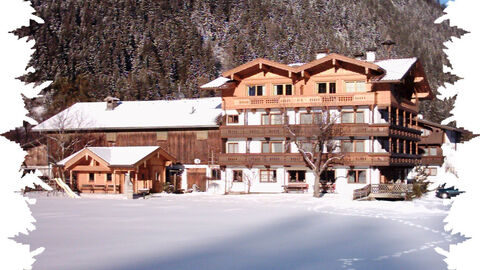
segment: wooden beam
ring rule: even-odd
[[[414,83],[419,83],[424,81],[424,77],[415,77],[414,79]]]

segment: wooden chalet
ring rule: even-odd
[[[330,169],[325,178],[336,183],[338,191],[349,192],[366,185],[403,181],[410,170],[421,162],[419,146],[421,131],[417,118],[420,100],[432,98],[432,93],[420,61],[416,58],[376,60],[374,52],[367,52],[367,59],[355,59],[337,54],[319,54],[313,62],[287,65],[264,59],[257,59],[222,73],[222,77],[204,85],[200,88],[221,91],[224,121],[220,128],[220,136],[222,140],[222,152],[219,156],[219,164],[226,169],[225,191],[246,191],[245,182],[250,182],[249,189],[253,192],[280,192],[289,186],[302,186],[312,192],[314,176],[308,168],[289,135],[282,126],[287,121],[297,135],[307,141],[319,128],[315,123],[316,115],[326,112],[338,116],[337,129],[342,130],[335,139],[341,147],[344,160]],[[246,174],[255,176],[250,181],[245,181]]]
[[[431,176],[436,176],[440,167],[444,164],[445,158],[444,148],[448,151],[455,151],[457,148],[457,144],[469,139],[470,139],[473,134],[469,131],[462,128],[457,128],[445,125],[443,125],[423,119],[419,119],[418,122],[422,132],[421,139],[418,143],[419,147],[419,151],[422,156],[421,159],[421,165],[427,166]]]
[[[70,176],[72,187],[81,192],[88,193],[126,193],[126,185],[132,184],[132,189],[133,193],[146,192],[161,192],[166,180],[166,168],[177,160],[159,146],[130,146],[128,147],[87,147],[75,153],[56,164]]]

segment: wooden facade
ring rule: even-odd
[[[200,160],[198,164],[218,164],[218,155],[221,149],[220,130],[209,128],[207,129],[175,130],[168,130],[162,129],[137,131],[121,130],[117,130],[98,132],[76,132],[71,134],[82,139],[82,143],[78,143],[74,150],[78,151],[86,145],[91,146],[159,146],[176,158],[178,162],[185,164],[193,164],[196,159]],[[48,141],[48,147],[51,155],[57,151],[58,145],[51,137]],[[54,132],[49,135],[49,137],[57,136]]]
[[[166,167],[177,160],[171,156],[160,148],[137,161],[131,164],[110,164],[99,156],[87,148],[75,153],[62,167],[63,171],[70,175],[70,182],[71,188],[83,193],[125,193],[125,179],[129,178],[133,186],[133,193],[138,193],[142,190],[147,190],[150,192],[161,192],[166,179]]]

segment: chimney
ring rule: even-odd
[[[117,98],[109,96],[108,96],[103,100],[105,101],[107,105],[106,110],[114,110],[114,108],[118,106],[120,102],[118,101],[121,101]]]
[[[387,35],[386,40],[381,43],[387,51],[387,58],[390,58],[393,47],[396,43],[397,42],[394,42],[390,36],[391,35]]]
[[[327,56],[328,52],[329,54],[329,49],[323,49],[319,51],[316,55],[316,59],[320,59],[326,56]]]
[[[363,60],[361,59],[366,55],[362,52],[358,52],[354,54],[355,59],[359,60]]]
[[[372,47],[371,48],[367,48],[366,51],[366,61],[370,62],[374,62],[376,59],[376,48]]]

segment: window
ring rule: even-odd
[[[227,143],[227,153],[239,153],[239,147],[238,143]]]
[[[348,183],[355,183],[366,184],[366,171],[364,170],[349,170],[347,175]]]
[[[248,96],[263,96],[264,94],[264,86],[262,85],[256,85],[252,86],[247,86],[248,93]]]
[[[232,181],[235,182],[242,182],[243,180],[243,174],[242,170],[232,170],[233,176]]]
[[[275,182],[277,181],[276,177],[277,178],[276,170],[261,170],[260,173],[260,182]]]
[[[111,173],[107,173],[106,176],[106,180],[107,182],[111,182],[112,180],[112,174]]]
[[[320,113],[301,113],[300,116],[300,124],[320,124],[322,121],[322,114]]]
[[[295,183],[298,182],[305,182],[305,177],[306,171],[304,170],[289,170],[288,173],[288,181],[291,182]]]
[[[363,140],[353,141],[348,141],[344,140],[341,144],[341,151],[345,153],[352,152],[365,152],[365,143]]]
[[[239,116],[237,115],[227,115],[227,123],[230,124],[238,124],[239,122]]]
[[[208,131],[196,131],[196,139],[199,140],[204,140],[208,139]]]
[[[168,132],[166,131],[160,131],[162,132],[158,132],[156,133],[157,139],[158,140],[167,140],[168,138]]]
[[[274,95],[293,95],[293,86],[290,84],[282,84],[278,85],[274,85]]]
[[[427,172],[428,175],[432,176],[436,176],[437,174],[437,168],[428,168],[426,172]]]
[[[365,123],[365,112],[363,111],[342,111],[341,114],[341,122],[344,123]]]
[[[304,151],[313,153],[315,152],[319,152],[319,148],[320,148],[318,144],[315,146],[315,150],[314,148],[314,144],[310,142],[301,142],[301,147]]]
[[[217,168],[212,168],[211,171],[211,179],[214,180],[220,180],[221,178],[221,170]]]
[[[262,142],[262,153],[283,153],[283,143],[281,142]]]
[[[351,82],[345,82],[345,89],[347,93],[360,92],[366,92],[366,83],[363,81],[355,81]]]
[[[89,173],[89,181],[92,182],[95,180],[95,176],[94,173]]]
[[[283,124],[283,122],[284,116],[281,114],[262,114],[261,119],[261,124],[264,125],[279,125]]]
[[[426,156],[437,156],[438,153],[437,148],[438,147],[426,147],[424,150],[423,154],[421,155]]]
[[[317,93],[320,94],[325,94],[329,93],[331,94],[336,93],[336,83],[334,82],[321,82],[316,84],[317,86]]]
[[[328,169],[328,170],[323,171],[320,177],[321,181],[334,182],[335,182],[335,171],[333,170]]]
[[[116,135],[118,134],[109,132],[107,133],[106,134],[106,138],[107,142],[115,142],[116,140]]]

